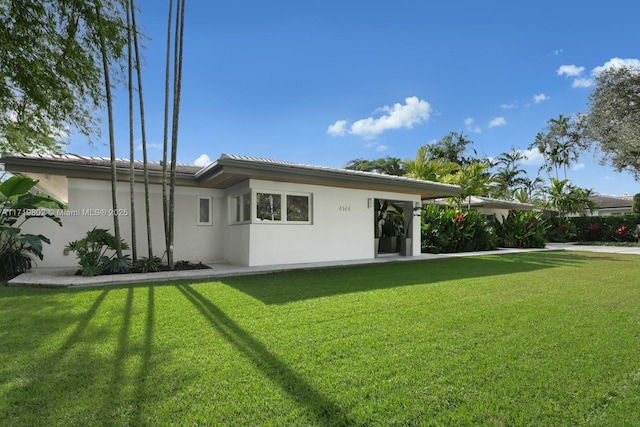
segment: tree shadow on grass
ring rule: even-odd
[[[502,275],[533,272],[545,269],[560,267],[578,267],[594,259],[592,255],[560,252],[530,252],[526,253],[440,259],[376,264],[274,273],[254,276],[226,278],[222,282],[266,304],[282,304],[316,298],[399,287]]]
[[[293,399],[314,415],[317,421],[324,425],[354,425],[353,421],[349,419],[344,409],[316,390],[281,360],[270,352],[267,347],[238,325],[219,308],[188,284],[177,285],[178,290],[185,296],[220,335],[222,336],[242,354],[248,358],[264,375],[277,385]]]

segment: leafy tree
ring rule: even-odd
[[[124,58],[123,48],[126,43],[126,26],[117,0],[101,0],[100,18],[93,3],[80,0],[0,0],[0,95],[0,151],[28,153],[33,152],[58,152],[70,127],[88,136],[98,131],[95,113],[105,98],[102,81],[102,48],[110,61],[118,62]],[[96,42],[96,34],[102,34],[105,40],[104,47]]]
[[[386,155],[386,157],[372,160],[368,160],[360,158],[349,161],[345,167],[345,169],[380,173],[389,175],[402,176],[406,173],[400,160],[400,159]]]
[[[635,214],[640,214],[640,193],[636,194],[635,194],[633,198],[632,211]]]
[[[632,174],[636,180],[640,179],[640,67],[622,66],[606,70],[597,75],[595,88],[589,97],[589,112],[582,116],[580,120],[580,135],[585,143],[597,142],[603,155],[602,162],[608,162],[618,171],[626,170]]]

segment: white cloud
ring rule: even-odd
[[[517,105],[515,104],[502,104],[501,103],[500,108],[505,109],[512,109],[517,108]]]
[[[525,165],[540,165],[544,164],[544,158],[542,154],[536,149],[531,149],[527,150],[517,150],[526,157],[522,161],[521,159],[521,163]]]
[[[580,67],[573,65],[563,65],[559,67],[557,71],[557,75],[561,76],[564,75],[571,77],[580,76],[585,69],[585,67]]]
[[[591,87],[594,83],[595,82],[591,79],[587,78],[578,78],[573,80],[572,87],[575,88],[584,88]]]
[[[533,102],[536,104],[543,102],[550,99],[550,97],[542,93],[541,94],[537,94],[533,96]]]
[[[328,127],[327,132],[328,133],[333,136],[344,136],[346,133],[347,121],[345,120],[338,120],[333,124]]]
[[[384,151],[388,149],[388,147],[384,145],[379,145],[376,147],[376,151],[380,152]]]
[[[572,168],[573,171],[577,171],[585,168],[586,167],[584,163],[579,163],[575,165]]]
[[[346,120],[340,120],[329,126],[327,130],[328,133],[335,136],[342,136],[348,133],[354,135],[360,136],[366,139],[371,139],[387,130],[404,128],[411,129],[414,125],[422,122],[428,120],[431,112],[431,107],[429,103],[414,96],[405,99],[405,104],[396,103],[392,106],[384,106],[375,111],[386,113],[379,117],[369,117],[355,121],[349,128]]]
[[[474,126],[474,119],[472,118],[466,118],[464,122],[466,127],[469,132],[477,133],[481,133],[481,129],[477,126]]]
[[[617,57],[611,59],[601,66],[595,67],[591,72],[593,76],[596,76],[602,72],[607,70],[616,69],[624,67],[640,70],[640,60],[636,59],[622,59]]]
[[[489,126],[490,128],[493,127],[506,125],[507,123],[504,117],[498,117],[496,118],[495,118],[489,122]]]
[[[207,154],[201,154],[194,162],[194,164],[197,166],[203,167],[208,165],[212,162]]]
[[[558,49],[551,51],[551,53],[550,54],[554,56],[559,56],[563,51],[563,49]]]
[[[161,144],[151,143],[147,143],[147,149],[163,149],[163,145]],[[141,151],[143,147],[142,148],[142,143],[141,143],[135,147],[139,151]]]

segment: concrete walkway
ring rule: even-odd
[[[496,255],[539,251],[562,250],[633,254],[640,255],[640,248],[601,246],[584,246],[571,244],[549,243],[545,249],[502,249],[491,251],[469,252],[446,254],[424,254],[414,257],[406,257],[398,255],[384,255],[374,259],[296,264],[250,267],[221,264],[210,264],[211,269],[110,275],[91,277],[75,276],[76,268],[36,268],[13,279],[8,282],[8,286],[47,287],[53,288],[66,287],[82,287],[174,281],[179,280],[212,280],[225,277],[261,274],[284,271],[375,264],[390,262],[409,262],[414,261],[485,255]]]

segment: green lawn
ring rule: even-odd
[[[640,417],[640,257],[628,255],[556,252],[537,252],[293,272],[201,282],[61,290],[0,287],[0,425],[276,425],[289,426],[312,425],[541,425],[637,425]]]

